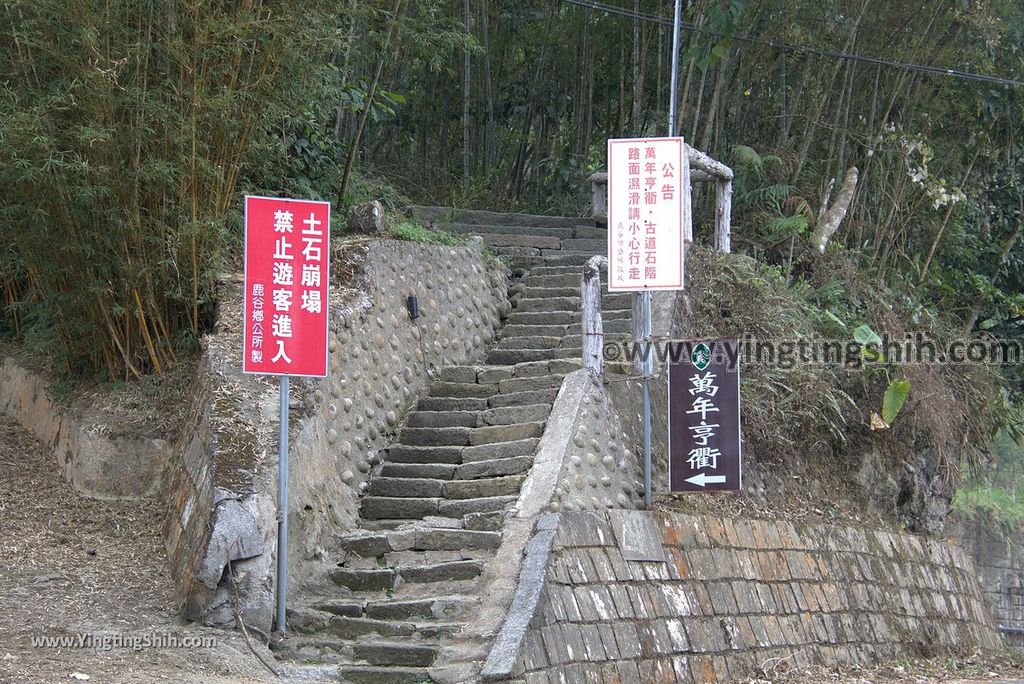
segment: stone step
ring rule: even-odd
[[[571,358],[582,358],[582,348],[557,348],[555,349],[493,349],[489,352],[487,357],[490,362],[503,363],[510,365],[532,361],[549,361],[554,359]],[[494,403],[498,397],[491,396],[488,401],[491,406],[508,404]]]
[[[506,325],[500,331],[502,341],[508,338],[528,336],[553,336],[560,337],[569,333],[570,329],[576,329],[570,324],[552,325],[548,324],[534,325],[529,325],[518,324],[514,325]]]
[[[457,467],[454,476],[459,480],[469,480],[483,478],[491,478],[524,473],[533,465],[533,455],[484,460],[468,463]]]
[[[508,213],[479,210],[460,209],[423,205],[410,205],[408,209],[428,222],[437,223],[450,222],[471,225],[490,225],[532,227],[563,227],[574,228],[579,225],[590,226],[596,225],[593,219],[588,217],[569,217],[516,213]]]
[[[518,406],[530,405],[542,403],[553,403],[557,394],[557,389],[551,389],[549,390],[541,390],[504,394],[493,397],[490,401],[491,406],[495,408]]]
[[[364,569],[343,568],[339,567],[330,571],[329,576],[334,583],[357,592],[384,591],[393,588],[395,579],[397,575],[394,569],[386,568]]]
[[[413,428],[426,427],[476,427],[479,423],[478,413],[469,411],[415,411],[409,414],[406,425]]]
[[[575,238],[573,239],[563,239],[560,246],[561,250],[565,251],[570,250],[587,251],[596,254],[602,254],[606,253],[607,247],[607,239],[581,238]]]
[[[514,311],[507,320],[507,325],[566,325],[579,324],[582,318],[581,314],[577,312],[532,312]]]
[[[483,460],[488,460],[518,456],[533,456],[540,441],[538,438],[530,438],[514,441],[500,442],[470,447],[463,449],[462,460],[465,464]]]
[[[459,595],[451,595],[419,599],[405,599],[367,602],[364,609],[366,616],[375,619],[402,620],[418,618],[423,618],[439,620],[451,620],[458,616],[466,606],[476,602],[474,597]]]
[[[575,286],[564,286],[558,287],[536,286],[532,285],[524,289],[522,294],[522,298],[530,299],[539,298],[547,298],[582,297],[580,285],[578,282]]]
[[[526,392],[560,387],[564,377],[562,374],[549,374],[520,378],[515,378],[503,381],[499,385],[500,394],[506,394]]]
[[[500,496],[463,499],[451,499],[442,501],[440,507],[441,514],[454,517],[475,513],[481,513],[495,511],[503,511],[505,507],[517,501],[518,495]]]
[[[429,583],[467,580],[476,578],[482,573],[485,563],[481,560],[459,560],[399,568],[396,573],[407,583]]]
[[[583,225],[577,225],[574,229],[574,237],[578,239],[589,239],[600,240],[606,244],[607,244],[607,240],[608,232],[606,228]]]
[[[429,676],[427,667],[399,667],[360,665],[345,665],[338,668],[338,673],[341,681],[350,684],[424,684],[433,681]]]
[[[463,516],[463,524],[466,529],[470,529],[486,531],[500,531],[504,517],[502,511],[490,511],[492,512],[474,513],[470,513]]]
[[[515,312],[577,312],[580,308],[580,298],[577,292],[577,296],[563,297],[537,298],[522,298],[517,301],[515,307]]]
[[[482,427],[473,429],[469,439],[471,447],[497,443],[513,442],[531,438],[538,438],[543,434],[544,426],[544,421],[526,423],[517,423]]]
[[[498,348],[505,349],[549,349],[558,347],[562,340],[562,336],[512,336],[514,337],[503,336],[498,345]]]
[[[527,288],[566,288],[573,287],[579,289],[582,284],[582,268],[577,272],[560,274],[540,275],[536,275],[532,272],[525,280],[525,284]]]
[[[586,226],[572,227],[520,226],[490,225],[478,225],[462,223],[444,223],[438,224],[441,229],[451,233],[478,235],[520,235],[525,234],[566,239],[585,237],[589,236],[577,234],[579,228],[588,231],[601,229],[591,228]]]
[[[402,429],[399,435],[400,443],[411,446],[464,446],[470,443],[470,434],[473,428],[461,427],[433,428],[413,428],[407,427]]]
[[[479,398],[486,398],[496,393],[496,389],[489,385],[480,385],[475,382],[471,383],[459,383],[440,381],[433,381],[430,386],[430,395],[436,397]]]
[[[440,464],[457,464],[461,462],[462,454],[462,448],[457,446],[418,446],[395,444],[388,447],[385,452],[385,458],[388,462],[395,463]]]
[[[594,256],[606,256],[603,245],[601,249],[589,250],[579,250],[562,248],[558,250],[548,249],[541,249],[541,256],[545,258],[545,263],[550,263],[558,265],[577,265],[581,267]]]
[[[421,478],[406,478],[378,477],[370,480],[368,491],[369,496],[387,497],[420,498],[440,497],[444,496],[444,480]]]
[[[416,406],[417,410],[428,411],[477,411],[486,408],[487,404],[486,398],[448,397],[440,397],[430,396],[419,399]]]
[[[562,241],[559,237],[524,234],[502,234],[480,233],[485,245],[493,247],[527,247],[541,249],[543,254],[543,249],[561,250]]]
[[[440,498],[419,498],[364,496],[361,501],[361,516],[366,519],[411,518],[421,518],[433,515],[438,515]]]
[[[353,657],[373,665],[425,667],[432,665],[440,648],[436,645],[411,642],[387,641],[360,642],[353,645]]]
[[[380,476],[386,478],[427,478],[441,480],[451,479],[454,470],[456,465],[447,463],[397,463],[387,462],[382,465]]]
[[[485,425],[509,425],[517,423],[524,423],[545,421],[550,413],[551,405],[543,403],[520,406],[514,406],[489,409],[479,414],[481,423]]]
[[[453,480],[446,483],[445,491],[447,499],[479,499],[517,495],[526,475],[513,475],[467,480]],[[478,533],[482,534],[499,534],[497,533]]]
[[[582,278],[582,267],[586,260],[581,261],[579,265],[562,263],[554,260],[545,260],[540,264],[535,266],[529,270],[529,278],[533,278],[538,276],[559,275],[563,275],[572,274],[578,278]]]
[[[501,538],[500,532],[437,528],[416,531],[412,549],[416,551],[454,551],[468,549],[488,550],[497,549],[500,544]],[[460,481],[458,491],[462,491],[464,487]],[[502,496],[507,492],[501,492]]]
[[[365,602],[346,600],[332,600],[318,603],[312,606],[314,610],[335,615],[349,617],[365,617]]]

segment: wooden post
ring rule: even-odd
[[[601,301],[602,297],[600,271],[602,264],[607,264],[607,258],[602,256],[595,256],[588,260],[584,267],[581,283],[582,325],[583,342],[582,347],[582,365],[601,376],[603,370],[603,325],[601,307]]]
[[[600,224],[607,223],[607,194],[608,174],[604,171],[599,171],[594,173],[589,177],[592,185],[592,207],[591,214],[595,221]]]
[[[684,155],[683,160],[682,176],[680,185],[683,193],[682,202],[683,240],[685,245],[693,242],[693,238],[692,181],[691,176],[691,166],[688,157]]]
[[[732,181],[727,179],[719,179],[716,184],[716,202],[715,235],[714,244],[716,251],[727,253],[731,252],[731,211]]]

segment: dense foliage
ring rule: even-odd
[[[175,359],[175,349],[201,334],[231,226],[238,226],[240,178],[254,176],[285,158],[279,128],[295,109],[321,96],[328,82],[334,16],[316,2],[191,3],[174,0],[90,2],[36,0],[0,3],[0,260],[0,277],[8,307],[7,324],[73,372],[105,370],[113,377],[161,370]]]
[[[301,194],[345,204],[386,192],[368,178],[383,178],[414,199],[448,204],[585,212],[588,173],[603,166],[606,137],[665,133],[670,43],[671,0],[463,0],[361,0],[195,4],[172,0],[106,3],[6,0],[0,4],[0,269],[9,328],[62,358],[70,371],[144,372],[167,364],[176,347],[200,334],[227,245],[238,244],[241,190]],[[808,278],[808,235],[847,168],[858,166],[861,177],[850,212],[833,241],[867,277],[904,299],[909,312],[938,312],[951,327],[1019,336],[1024,314],[1021,130],[1024,88],[921,70],[919,64],[1024,81],[1024,14],[1015,0],[897,3],[874,0],[695,0],[686,4],[679,89],[679,128],[691,143],[737,168],[734,245],[740,251],[780,267],[788,283]],[[698,217],[710,215],[709,193],[697,192]]]

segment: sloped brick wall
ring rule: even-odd
[[[1006,536],[990,526],[977,522],[972,522],[965,527],[961,534],[962,542],[973,558],[978,571],[979,582],[998,625],[1004,628],[1007,642],[1018,647],[1024,647],[1024,546],[1019,535]]]
[[[737,520],[643,512],[654,519],[667,562],[624,560],[607,513],[562,513],[548,564],[544,595],[521,644],[519,662],[510,677],[528,682],[582,681],[599,682],[712,682],[747,677],[761,667],[853,663],[906,654],[930,653],[943,648],[997,648],[1001,642],[983,598],[971,558],[955,545],[884,531],[841,526],[802,526],[783,521]]]

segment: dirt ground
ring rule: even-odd
[[[782,668],[767,668],[760,679],[750,679],[748,684],[928,684],[939,682],[950,684],[1024,684],[1024,652],[1008,649],[1002,653],[978,653],[946,654],[930,659],[903,659],[871,666],[835,668],[813,667],[785,672]]]
[[[35,437],[6,418],[0,416],[0,683],[26,684],[86,681],[96,683],[139,684],[155,682],[230,684],[277,681],[257,661],[239,635],[185,623],[177,617],[168,566],[160,535],[163,510],[153,502],[101,502],[81,497],[66,485],[49,451]],[[31,644],[34,637],[74,637],[93,633],[92,639],[151,638],[155,641],[201,637],[216,639],[216,646],[101,650],[79,647],[45,647]]]

